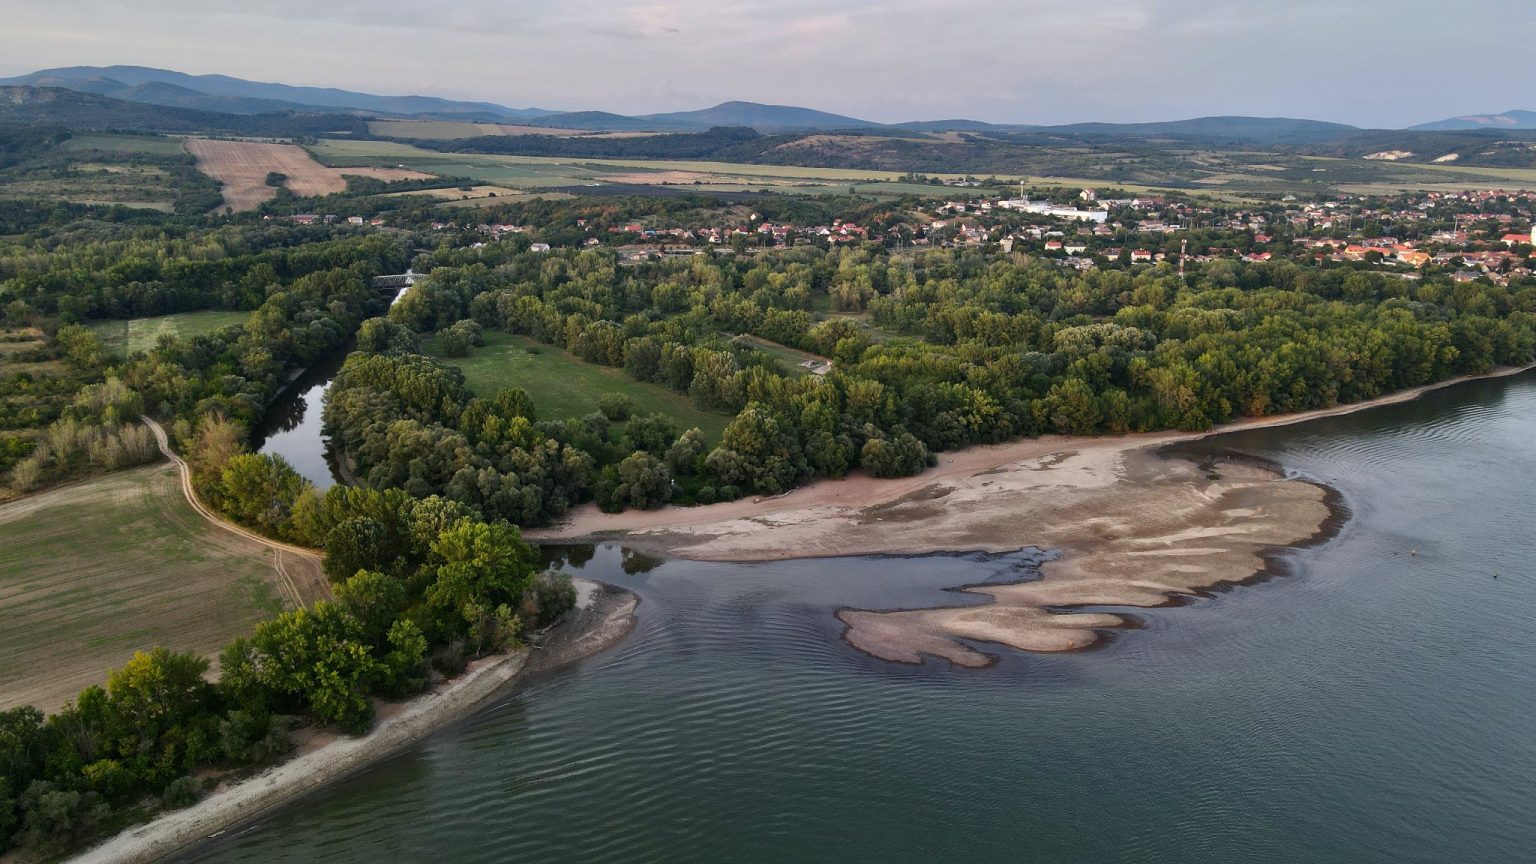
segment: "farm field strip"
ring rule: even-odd
[[[185,143],[187,151],[196,157],[199,170],[222,182],[225,204],[237,210],[253,209],[276,195],[276,188],[267,185],[267,175],[273,171],[287,176],[283,185],[298,196],[323,195],[346,191],[345,175],[368,176],[387,181],[413,179],[431,179],[432,174],[402,169],[367,167],[349,168],[343,171],[320,164],[305,149],[293,144],[190,138]]]
[[[134,651],[160,646],[212,656],[231,638],[248,632],[255,622],[284,607],[282,581],[268,547],[209,524],[191,508],[180,489],[177,469],[168,463],[159,463],[65,486],[0,505],[0,616],[7,624],[0,628],[0,710],[28,703],[54,711],[86,685],[102,683],[108,670],[124,663]],[[283,566],[293,579],[305,584],[324,579],[316,560],[285,556]]]

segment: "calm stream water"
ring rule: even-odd
[[[1062,657],[1005,653],[1002,663],[981,672],[885,664],[846,647],[832,613],[838,606],[892,607],[943,602],[942,587],[1027,574],[1033,555],[850,559],[747,565],[653,562],[605,546],[576,571],[631,587],[643,597],[637,631],[614,650],[529,685],[501,705],[389,762],[188,857],[198,862],[653,862],[918,861],[1423,862],[1531,860],[1536,837],[1536,543],[1530,525],[1536,486],[1536,375],[1441,390],[1417,402],[1288,428],[1225,435],[1210,445],[1260,455],[1339,487],[1354,515],[1334,541],[1295,554],[1296,573],[1181,607],[1142,612],[1145,628],[1118,634],[1105,649]]]
[[[274,402],[263,418],[257,452],[282,456],[299,473],[322,491],[342,481],[334,457],[322,433],[322,414],[324,397],[332,381],[352,349],[350,344],[307,370],[290,384]],[[408,287],[399,290],[390,300],[391,306],[407,293]]]

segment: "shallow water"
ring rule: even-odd
[[[1536,375],[1436,391],[1420,401],[1292,427],[1224,435],[1200,446],[1259,455],[1338,487],[1353,515],[1334,540],[1290,555],[1292,574],[1179,607],[1137,612],[1144,629],[1117,633],[1103,650],[1045,657],[1004,651],[1000,664],[978,671],[885,664],[845,646],[832,611],[844,605],[883,608],[955,603],[948,586],[1028,575],[1039,555],[840,559],[744,565],[654,561],[607,546],[570,570],[629,586],[643,597],[637,631],[612,651],[531,684],[501,705],[393,760],[187,858],[207,862],[335,861],[574,862],[1023,860],[1286,861],[1528,861],[1536,827],[1536,541],[1530,528],[1536,478]]]
[[[322,491],[341,481],[333,455],[322,433],[322,414],[324,397],[347,355],[345,349],[309,369],[293,381],[275,401],[263,419],[260,438],[257,447],[259,453],[282,456],[295,470]]]

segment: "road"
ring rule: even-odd
[[[307,605],[303,594],[283,563],[283,555],[290,555],[317,562],[324,559],[321,551],[277,541],[229,522],[201,502],[196,493],[190,467],[182,458],[171,449],[166,432],[158,422],[146,415],[141,415],[141,419],[153,432],[160,450],[178,469],[182,490],[189,504],[204,518],[222,529],[236,534],[272,549],[274,571],[278,574],[280,586],[294,608],[302,608]]]

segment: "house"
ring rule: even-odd
[[[549,252],[551,248],[550,244],[541,242],[537,243],[532,243],[528,249],[532,252],[536,252],[540,253],[545,252]]]
[[[1500,240],[1507,246],[1512,248],[1518,245],[1527,243],[1536,244],[1536,228],[1534,228],[1530,234],[1509,233],[1504,235]]]
[[[1133,250],[1130,254],[1130,259],[1132,263],[1141,262],[1150,262],[1153,257],[1151,252],[1147,250]]]

